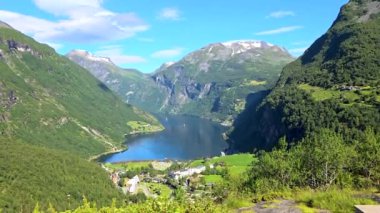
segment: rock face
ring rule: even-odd
[[[347,141],[360,141],[364,129],[371,128],[380,133],[380,65],[379,61],[380,55],[380,18],[379,1],[371,0],[350,0],[341,10],[336,20],[328,31],[313,43],[303,55],[295,61],[285,66],[278,82],[272,91],[258,107],[247,109],[244,113],[245,117],[237,120],[232,131],[229,135],[231,147],[239,151],[251,151],[255,149],[263,149],[270,150],[276,145],[280,137],[286,136],[288,141],[296,142],[306,136],[322,129],[327,128],[342,134]]]
[[[172,113],[179,113],[196,115],[213,119],[221,122],[227,121],[225,124],[232,121],[235,116],[242,110],[247,103],[246,98],[248,94],[270,89],[278,78],[280,72],[283,66],[293,60],[289,53],[284,49],[274,45],[261,41],[233,41],[229,42],[211,44],[187,55],[183,59],[176,63],[161,67],[152,77],[157,84],[164,88],[167,94],[162,106],[160,110]]]

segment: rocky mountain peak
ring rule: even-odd
[[[275,45],[268,43],[267,43],[263,41],[253,40],[236,40],[234,41],[229,41],[221,43],[223,45],[228,48],[232,48],[237,47],[248,49],[258,48],[269,47],[267,46],[271,47]]]
[[[111,59],[107,57],[103,57],[97,56],[93,54],[92,53],[85,50],[73,50],[67,54],[68,59],[69,58],[76,57],[84,58],[88,60],[98,62],[102,62],[111,64],[115,64],[111,61]]]
[[[275,52],[281,55],[285,55],[291,57],[289,53],[286,49],[272,44],[264,41],[250,40],[235,40],[237,41],[232,41],[213,43],[206,46],[197,51],[191,53],[184,58],[184,60],[193,63],[197,61],[201,61],[203,62],[213,60],[220,60],[224,61],[235,57],[242,58],[251,59],[259,57],[266,52]]]
[[[208,45],[212,47],[216,45],[221,45],[225,47],[226,48],[231,49],[234,51],[238,53],[242,53],[251,50],[255,49],[260,50],[271,49],[275,51],[278,51],[287,52],[287,50],[283,48],[270,43],[264,41],[254,40],[237,40],[233,41],[229,41],[215,44]]]

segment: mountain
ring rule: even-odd
[[[336,20],[328,31],[313,43],[309,49],[299,58],[285,67],[278,82],[273,90],[258,107],[252,107],[246,110],[235,123],[229,135],[231,145],[233,149],[241,151],[251,151],[255,149],[271,149],[277,142],[280,137],[286,136],[289,142],[295,142],[307,135],[313,134],[324,128],[328,128],[345,136],[345,140],[350,141],[359,140],[365,129],[371,128],[380,133],[380,65],[379,61],[380,55],[380,1],[370,0],[351,0],[347,5],[343,6]]]
[[[229,42],[211,44],[187,55],[183,59],[178,62],[168,64],[160,68],[152,77],[159,86],[164,88],[167,95],[160,110],[175,113],[196,115],[228,123],[233,119],[236,114],[243,110],[247,102],[246,98],[248,94],[260,92],[270,89],[278,79],[279,74],[283,66],[293,60],[289,53],[284,49],[262,41],[233,41]]]
[[[17,140],[40,146],[67,151],[85,157],[91,156],[115,149],[121,146],[124,141],[124,135],[136,131],[135,121],[140,121],[144,124],[151,124],[149,130],[157,130],[161,128],[160,124],[154,117],[123,102],[104,84],[96,79],[86,70],[64,57],[59,55],[49,46],[39,43],[2,23],[0,30],[0,137],[12,141]]]
[[[97,164],[84,159],[108,151],[113,151],[124,144],[124,135],[139,132],[156,131],[162,128],[158,121],[151,115],[129,105],[120,100],[107,86],[95,78],[86,70],[64,57],[59,55],[50,47],[39,43],[17,31],[7,24],[0,22],[0,155],[0,212],[32,212],[37,203],[45,210],[50,203],[59,211],[75,208],[81,204],[83,197],[102,206],[111,204],[114,197],[122,201],[123,196],[113,185],[107,173]]]
[[[164,98],[164,93],[160,92],[160,88],[152,81],[151,77],[136,70],[130,69],[124,69],[117,66],[108,58],[96,56],[84,50],[74,50],[65,55],[71,60],[89,71],[94,76],[114,91],[126,102],[133,105],[148,111],[157,112],[161,105]]]
[[[282,67],[293,59],[285,49],[262,41],[232,41],[228,42],[211,44],[201,49],[191,53],[178,62],[169,62],[164,64],[151,75],[145,75],[134,70],[123,69],[114,65],[109,59],[95,56],[85,51],[75,50],[65,55],[70,59],[88,70],[96,77],[121,96],[126,102],[152,112],[161,112],[177,114],[189,114],[209,118],[229,124],[237,114],[243,110],[247,102],[246,98],[248,94],[257,93],[253,100],[260,99],[263,94],[258,92],[267,90],[272,87],[277,80]]]

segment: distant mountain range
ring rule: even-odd
[[[164,64],[151,75],[145,75],[133,70],[120,69],[107,59],[94,56],[87,52],[75,50],[67,54],[67,57],[87,69],[96,77],[119,94],[128,103],[153,112],[162,112],[178,114],[187,114],[209,118],[230,125],[237,114],[243,110],[247,103],[246,97],[250,94],[268,90],[272,87],[277,80],[283,66],[293,60],[290,54],[283,48],[261,41],[233,41],[229,42],[211,44],[189,54],[179,61]]]

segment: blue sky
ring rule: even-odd
[[[1,0],[0,5],[0,20],[7,22],[15,28],[33,37],[40,42],[47,43],[56,49],[58,53],[65,54],[73,49],[82,49],[90,51],[96,55],[109,57],[118,65],[128,68],[136,68],[144,72],[152,72],[163,63],[171,61],[177,61],[190,52],[212,43],[234,40],[263,40],[284,47],[295,56],[299,56],[310,44],[327,30],[335,19],[341,6],[349,0],[288,0],[225,0],[221,1],[187,0],[75,0],[54,1],[50,0]]]

